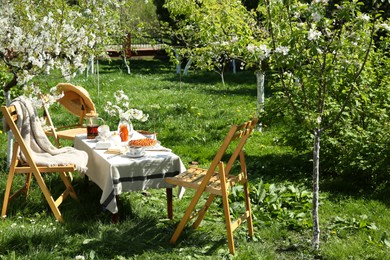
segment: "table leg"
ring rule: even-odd
[[[119,221],[120,216],[119,213],[119,209],[117,213],[112,213],[111,217],[111,221],[113,224],[117,224]],[[116,199],[118,205],[119,200],[119,196],[117,195],[116,194]],[[119,205],[118,206],[119,208]]]
[[[167,203],[168,217],[171,221],[173,218],[173,209],[172,196],[173,198],[172,193],[172,188],[166,188]]]
[[[117,224],[119,221],[119,213],[112,213],[111,217],[111,221],[113,224]]]

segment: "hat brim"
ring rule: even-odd
[[[89,95],[88,91],[82,87],[78,86],[68,83],[60,83],[56,86],[59,91],[62,91],[65,95],[57,101],[61,104],[71,113],[76,116],[80,117],[84,117],[88,113],[92,111],[96,111],[95,106]]]

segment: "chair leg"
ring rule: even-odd
[[[202,209],[198,212],[198,216],[196,220],[193,225],[193,228],[196,229],[200,224],[203,219],[206,212],[210,206],[215,196],[214,194],[210,194],[209,198],[208,199]]]
[[[248,178],[246,166],[245,157],[243,150],[240,153],[240,158],[241,170],[244,175],[244,183],[243,181],[244,190],[245,202],[246,210],[248,217],[247,216],[248,233],[251,238],[253,238],[254,234],[253,222],[252,218],[252,214],[250,202],[249,191]]]
[[[14,177],[14,172],[11,167],[9,174],[8,173],[8,178],[6,186],[6,190],[5,191],[1,216],[2,214],[2,218],[4,218],[6,217],[7,209],[9,201],[12,184]]]
[[[64,222],[61,214],[53,198],[44,181],[41,174],[40,175],[39,171],[35,171],[33,172],[38,184],[42,191],[53,213],[56,219],[60,222]]]
[[[27,197],[29,193],[30,186],[31,184],[32,172],[30,172],[26,174],[25,190],[26,196]]]
[[[204,190],[198,189],[200,190],[197,190],[190,204],[181,220],[176,229],[174,233],[171,238],[170,242],[171,244],[175,244],[178,238],[182,232],[185,226],[189,220],[193,211],[194,211],[195,207],[199,200]]]
[[[231,220],[230,215],[229,202],[228,197],[228,193],[226,185],[225,169],[224,168],[222,163],[219,167],[220,171],[220,178],[222,194],[223,207],[224,211],[226,228],[227,234],[228,244],[230,253],[233,255],[235,254],[235,249],[233,237],[233,232]]]
[[[244,190],[245,202],[246,210],[248,213],[247,223],[248,227],[248,233],[251,238],[253,238],[254,234],[253,222],[252,217],[251,205],[250,204],[249,189],[247,179],[246,180],[244,184]]]
[[[66,187],[68,191],[70,196],[75,200],[78,201],[78,198],[76,192],[75,193],[74,189],[67,176],[63,171],[62,173],[61,171],[60,176]]]

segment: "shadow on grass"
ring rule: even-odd
[[[263,179],[263,181],[272,183],[277,182],[292,181],[290,182],[305,184],[310,190],[312,183],[312,170],[311,154],[302,155],[286,154],[279,155],[271,154],[260,156],[251,156],[246,158],[249,177],[253,182],[257,179]],[[320,192],[327,192],[332,195],[328,199],[338,199],[344,197],[363,198],[376,200],[381,202],[390,207],[390,181],[387,176],[382,176],[363,174],[355,174],[334,175],[327,173],[320,172]]]
[[[158,254],[172,254],[176,247],[182,250],[187,250],[194,247],[203,247],[210,241],[204,237],[208,235],[188,227],[184,230],[176,245],[171,245],[169,241],[178,223],[179,219],[171,221],[166,218],[166,211],[157,214],[153,213],[144,212],[144,209],[137,209],[141,200],[134,194],[129,192],[119,197],[118,204],[120,212],[120,219],[118,223],[114,224],[110,222],[111,214],[107,212],[99,214],[92,218],[83,215],[85,218],[77,223],[66,223],[66,226],[72,233],[91,234],[92,239],[87,239],[83,242],[82,249],[85,252],[94,252],[99,258],[112,259],[119,256],[127,258],[137,257],[147,252],[148,255]],[[214,255],[217,248],[226,245],[226,239],[222,239],[211,247],[206,254]],[[90,208],[89,200],[97,200],[96,194],[82,202],[86,209]],[[103,226],[99,226],[100,220],[104,219]],[[80,223],[86,229],[80,230]],[[72,213],[73,217],[78,213]],[[153,205],[144,205],[150,207]],[[93,190],[91,194],[95,193]]]
[[[158,59],[138,59],[134,60],[129,60],[129,64],[131,72],[132,73],[140,75],[166,75],[167,72],[172,71],[172,73],[175,73],[173,64],[166,60]],[[98,61],[100,65],[99,74],[109,74],[116,71],[121,71],[127,75],[127,69],[124,63],[121,59],[112,59],[111,61],[105,60]]]
[[[145,253],[149,255],[157,254],[169,254],[177,248],[185,250],[193,250],[193,246],[203,247],[210,241],[204,237],[209,234],[203,231],[199,232],[190,228],[186,228],[175,246],[168,243],[180,219],[173,221],[166,219],[165,212],[158,214],[141,213],[133,212],[133,207],[136,208],[137,200],[128,199],[129,195],[119,198],[121,216],[120,221],[116,224],[111,223],[111,212],[103,211],[99,202],[101,191],[98,186],[90,182],[85,183],[83,179],[78,179],[72,183],[79,197],[80,204],[71,199],[66,200],[60,207],[65,222],[62,227],[52,231],[17,232],[5,240],[5,248],[14,251],[16,255],[24,255],[36,250],[51,252],[56,246],[53,254],[73,257],[77,255],[88,255],[92,252],[100,259],[113,259],[118,256],[129,258],[136,257]],[[39,193],[38,187],[31,187],[36,190],[33,198],[26,201],[22,196],[13,202],[10,218],[14,218],[18,223],[17,216],[28,216],[25,220],[34,219],[37,226],[46,225],[52,221],[54,222],[54,217],[45,200]],[[53,194],[58,193],[63,187],[61,180],[54,178],[47,183]],[[213,243],[205,254],[214,254],[216,249],[226,244],[226,238]],[[7,251],[0,250],[0,254],[7,254]],[[3,200],[3,194],[0,199]]]
[[[93,239],[88,240],[84,242],[83,249],[85,251],[95,251],[98,256],[108,259],[112,259],[119,254],[125,257],[129,257],[139,255],[146,251],[150,252],[155,250],[158,251],[163,247],[165,252],[170,247],[169,242],[169,236],[170,232],[167,231],[165,227],[160,227],[154,218],[143,217],[142,219],[135,217],[130,220],[114,225],[108,226],[101,230],[99,235],[95,235]],[[91,231],[85,230],[86,233]]]
[[[191,87],[197,87],[197,85],[202,85],[206,84],[211,85],[223,84],[220,75],[215,72],[209,71],[191,71],[188,76],[185,76],[176,74],[175,67],[172,63],[167,60],[153,59],[138,59],[136,60],[131,60],[130,63],[131,73],[138,75],[163,75],[163,79],[167,81],[177,83],[181,82],[185,84],[191,85]],[[253,71],[238,71],[236,74],[230,71],[226,71],[224,76],[226,85],[226,90],[205,90],[211,94],[219,94],[253,95],[256,96],[256,89],[241,89],[236,89],[228,86],[235,85],[250,85],[255,86],[256,82],[256,78]],[[119,70],[126,74],[127,70],[122,60],[116,59],[111,61],[105,60],[100,61],[100,67],[99,74],[109,74]]]
[[[248,156],[246,160],[249,177],[253,183],[259,179],[263,179],[263,181],[271,183],[288,181],[290,182],[303,184],[310,189],[312,184],[312,170],[311,154],[296,155],[292,154],[284,154],[280,155],[270,154],[259,156]],[[328,198],[338,200],[343,197],[365,198],[380,201],[390,208],[390,181],[387,176],[372,176],[365,174],[355,174],[333,175],[320,172],[320,192],[327,192],[332,195]]]
[[[175,225],[169,225],[167,228],[164,224],[159,226],[160,222],[154,218],[144,217],[141,218],[135,217],[130,220],[104,229],[98,237],[96,236],[83,245],[84,252],[93,251],[101,258],[108,259],[113,259],[119,255],[126,258],[138,257],[148,251],[148,255],[159,254],[171,254],[177,248],[185,250],[186,247],[191,247],[195,246],[199,248],[203,247],[207,241],[204,237],[201,232],[194,231],[189,232],[185,230],[176,245],[171,245],[169,241],[175,227]],[[220,239],[209,248],[205,255],[213,255],[218,248],[226,245],[226,239]],[[192,235],[195,232],[199,235],[196,236]],[[190,242],[187,241],[189,236],[191,237]]]
[[[363,198],[376,200],[382,202],[388,207],[390,207],[390,182],[387,176],[378,176],[363,174],[345,174],[343,175],[332,175],[324,176],[321,185],[321,189],[334,195],[336,199],[343,197]]]
[[[299,183],[309,185],[311,181],[311,164],[308,158],[308,155],[298,155],[292,154],[286,153],[288,154],[273,155],[275,154],[268,154],[260,156],[247,156],[246,159],[248,175],[251,180],[263,179],[263,181],[272,183],[275,182],[288,182]]]

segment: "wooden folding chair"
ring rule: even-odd
[[[24,141],[16,123],[18,119],[15,106],[2,106],[1,109],[6,122],[12,132],[14,140],[11,162],[6,187],[2,209],[2,217],[5,218],[6,216],[8,204],[16,197],[23,193],[27,196],[30,186],[32,175],[34,176],[46,199],[55,217],[58,221],[63,222],[63,218],[59,209],[60,204],[70,195],[73,199],[78,200],[77,196],[68,178],[67,174],[76,170],[74,165],[72,164],[64,166],[55,166],[51,167],[38,165],[34,162],[30,148]],[[55,200],[53,198],[41,174],[44,173],[53,173],[58,172],[67,189]],[[11,189],[14,176],[19,173],[26,174],[26,181],[24,186],[11,195]],[[18,154],[20,150],[26,158],[26,163],[21,163],[18,159]]]
[[[258,120],[256,118],[241,125],[233,125],[230,130],[208,169],[204,169],[192,167],[182,174],[165,179],[168,183],[187,188],[191,188],[196,190],[194,197],[177,227],[170,241],[174,245],[186,225],[191,219],[197,216],[197,218],[193,224],[193,228],[197,228],[202,220],[206,212],[216,195],[222,196],[229,249],[230,253],[234,255],[235,251],[233,236],[234,231],[243,221],[247,220],[249,237],[253,237],[253,229],[252,218],[249,195],[247,172],[243,147],[255,126]],[[245,203],[246,211],[234,222],[231,221],[229,206],[229,189],[237,183],[241,183],[244,187]],[[210,193],[205,205],[197,212],[195,208],[204,191]],[[235,144],[235,148],[226,164],[222,161],[227,154],[228,147],[233,148]],[[238,158],[239,158],[240,169],[238,174],[232,174],[231,171]]]
[[[47,136],[53,136],[57,146],[60,146],[60,139],[69,140],[73,141],[76,135],[81,134],[88,133],[84,123],[84,120],[87,114],[91,113],[92,111],[96,111],[95,106],[88,93],[83,87],[73,85],[69,83],[60,83],[56,86],[59,91],[64,92],[64,96],[60,99],[58,101],[65,109],[75,116],[79,117],[79,122],[76,124],[64,126],[54,126],[52,119],[48,110],[45,106],[43,107],[44,111],[44,117],[45,117],[49,127],[45,132]]]

